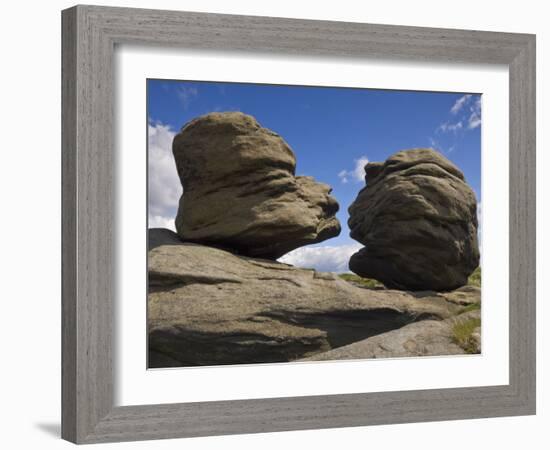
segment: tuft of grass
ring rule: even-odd
[[[455,323],[452,329],[452,338],[454,342],[462,348],[468,353],[477,353],[477,349],[471,337],[474,330],[481,325],[481,320],[478,318],[471,318],[464,320],[460,320]]]
[[[466,306],[465,306],[459,310],[457,314],[462,314],[471,311],[480,310],[481,308],[481,303],[479,302],[475,303],[473,303]]]
[[[339,275],[339,277],[344,280],[361,286],[363,287],[370,288],[383,287],[384,285],[378,281],[373,279],[363,278],[359,276],[352,273],[344,273]]]
[[[479,267],[472,272],[468,279],[468,285],[476,286],[477,287],[481,287],[481,268]]]

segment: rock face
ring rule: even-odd
[[[179,176],[183,186],[176,222],[177,231],[180,237],[187,241],[225,248],[244,255],[275,259],[296,248],[328,239],[340,234],[340,224],[335,217],[338,207],[336,200],[330,195],[331,189],[328,185],[316,182],[312,177],[295,176],[296,158],[289,146],[278,134],[260,126],[253,117],[238,112],[209,113],[187,123],[173,141],[173,151]]]
[[[149,230],[148,264],[149,268],[148,322],[149,367],[208,365],[290,361],[305,358],[397,329],[412,323],[447,319],[458,313],[468,304],[480,301],[480,292],[478,288],[465,289],[455,293],[438,294],[434,292],[414,293],[381,289],[376,290],[356,287],[332,274],[297,268],[270,260],[238,256],[223,250],[192,243],[183,243],[172,231],[160,229]]]
[[[351,231],[350,236],[366,246],[352,256],[349,264],[350,270],[361,276],[376,279],[391,288],[415,290],[451,290],[466,284],[468,277],[479,264],[479,254],[477,238],[477,204],[474,192],[466,183],[462,172],[439,153],[430,149],[413,149],[396,153],[383,163],[370,163],[365,166],[367,186],[362,189],[349,209],[350,216],[348,222]]]

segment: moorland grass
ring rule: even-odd
[[[481,268],[479,267],[474,270],[474,272],[469,276],[468,281],[468,285],[476,286],[477,287],[481,287]]]
[[[338,275],[340,278],[346,281],[354,283],[363,287],[370,288],[383,287],[383,284],[376,280],[361,277],[352,273],[343,273]]]
[[[467,319],[457,320],[452,329],[452,338],[455,343],[462,348],[468,353],[477,353],[477,349],[472,339],[472,335],[475,329],[481,325],[481,321],[480,318],[469,318]]]

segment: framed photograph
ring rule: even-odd
[[[87,6],[76,6],[62,12],[63,227],[62,436],[71,442],[88,443],[248,433],[535,414],[535,39],[534,35]]]

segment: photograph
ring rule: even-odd
[[[239,364],[303,362],[481,354],[481,257],[482,249],[481,159],[482,94],[466,92],[432,92],[341,87],[280,85],[188,80],[147,79],[147,265],[148,281],[147,304],[148,369]]]
[[[66,450],[72,445],[92,445],[92,450],[308,450],[332,450],[356,444],[391,450],[535,450],[549,448],[550,369],[550,288],[550,200],[550,176],[545,177],[550,115],[550,28],[544,2],[528,0],[519,4],[465,0],[453,9],[440,1],[336,2],[185,0],[106,0],[96,4],[33,1],[4,3],[2,28],[3,167],[3,308],[2,449]]]

